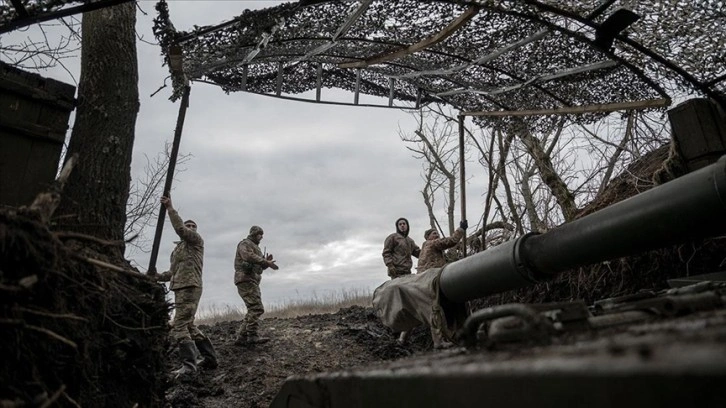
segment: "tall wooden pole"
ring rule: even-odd
[[[466,220],[466,201],[465,178],[465,156],[464,152],[465,148],[464,141],[464,130],[465,132],[464,124],[465,116],[460,114],[458,117],[459,121],[459,148],[460,170],[460,179],[461,221]],[[463,256],[467,256],[467,241],[466,230],[463,239]]]
[[[184,89],[181,100],[179,110],[172,147],[169,160],[169,164],[163,192],[163,196],[169,196],[174,174],[183,126],[189,101],[190,87],[188,84]],[[166,210],[162,203],[160,206],[156,230],[152,247],[147,275],[152,276],[156,274],[156,263],[165,220]]]

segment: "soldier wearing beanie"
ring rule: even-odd
[[[260,226],[252,226],[247,237],[238,243],[234,261],[235,276],[234,274],[234,282],[237,287],[238,293],[246,305],[247,311],[245,318],[237,334],[236,344],[241,346],[267,342],[269,338],[259,336],[258,333],[260,316],[264,313],[264,309],[261,298],[260,284],[262,271],[268,268],[278,269],[272,254],[264,255],[258,246],[263,237],[264,231]]]
[[[417,266],[417,274],[432,268],[438,268],[443,267],[446,263],[446,259],[444,251],[457,245],[459,241],[465,236],[465,230],[468,226],[467,220],[460,222],[460,228],[457,228],[454,233],[450,237],[440,238],[437,230],[432,228],[427,230],[424,235],[425,239],[421,251]]]

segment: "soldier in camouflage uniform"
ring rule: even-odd
[[[189,220],[183,222],[177,211],[173,207],[171,198],[162,196],[161,201],[169,214],[169,218],[175,231],[180,238],[170,257],[170,270],[158,275],[157,280],[164,282],[170,281],[170,289],[174,292],[175,314],[171,334],[178,343],[180,357],[182,361],[182,367],[176,371],[177,376],[196,372],[197,368],[196,353],[195,346],[203,358],[199,366],[207,368],[216,368],[218,364],[216,354],[211,342],[194,324],[194,319],[202,292],[202,273],[204,246],[204,242],[197,230],[195,221]]]
[[[454,247],[465,235],[465,230],[468,226],[467,220],[460,222],[460,227],[450,237],[440,238],[438,232],[433,228],[426,231],[424,235],[425,240],[421,247],[421,251],[417,266],[417,274],[432,268],[440,268],[447,264],[444,250]]]
[[[235,271],[234,282],[238,289],[238,293],[245,303],[247,311],[244,321],[238,332],[235,344],[242,346],[250,344],[269,342],[269,338],[258,336],[259,320],[264,311],[259,284],[263,270],[270,268],[277,271],[278,267],[270,254],[264,255],[258,246],[263,237],[264,231],[258,226],[252,226],[247,237],[238,243],[234,261],[234,267]]]
[[[396,232],[391,234],[385,240],[382,254],[384,262],[388,269],[388,276],[394,279],[403,275],[411,274],[412,263],[411,256],[419,257],[420,253],[420,249],[409,235],[409,224],[406,218],[399,218],[396,222]]]
[[[382,254],[384,262],[388,270],[388,276],[392,279],[411,274],[412,263],[411,256],[419,257],[420,253],[420,249],[408,235],[410,230],[407,218],[399,218],[396,222],[396,232],[389,235],[385,240]],[[409,333],[407,330],[400,333],[398,341],[401,344],[406,343]]]

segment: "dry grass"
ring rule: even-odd
[[[317,293],[313,293],[312,297],[304,300],[298,299],[270,305],[265,305],[265,313],[261,318],[291,318],[304,315],[334,313],[343,308],[354,306],[360,306],[367,307],[371,305],[372,294],[368,291],[352,289],[329,294],[321,297]],[[198,312],[197,324],[211,325],[217,322],[243,320],[245,311],[240,298],[240,306],[209,307]]]

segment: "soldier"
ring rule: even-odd
[[[252,226],[247,237],[238,244],[235,256],[234,265],[235,270],[234,281],[240,296],[246,305],[247,311],[244,321],[239,330],[235,344],[241,346],[249,344],[264,343],[271,339],[258,336],[259,318],[264,312],[259,284],[261,280],[261,273],[269,267],[275,270],[279,269],[274,260],[272,254],[264,255],[258,246],[263,237],[264,232],[260,226]]]
[[[454,234],[446,238],[440,238],[438,232],[433,228],[426,231],[424,235],[425,240],[422,246],[420,255],[417,266],[417,274],[431,268],[441,268],[447,263],[445,257],[444,250],[454,247],[465,235],[465,231],[469,223],[465,220],[460,222],[460,227],[455,230]]]
[[[388,276],[392,279],[411,274],[412,263],[411,256],[419,257],[421,250],[409,236],[409,224],[407,218],[399,218],[396,222],[396,232],[389,235],[385,240],[382,254],[384,262],[388,269]],[[401,344],[405,344],[408,338],[409,332],[405,331],[400,333],[398,341]]]
[[[394,279],[403,275],[411,274],[412,263],[411,256],[419,257],[420,249],[409,235],[409,224],[406,218],[399,218],[396,222],[396,232],[389,235],[385,240],[382,254],[384,262],[388,269],[388,276]]]
[[[175,231],[180,238],[170,256],[170,270],[159,274],[156,280],[164,282],[170,281],[170,289],[174,292],[175,314],[171,334],[178,343],[180,360],[182,360],[182,367],[174,372],[177,376],[194,373],[197,369],[195,345],[203,359],[198,366],[206,368],[216,368],[218,364],[216,353],[209,338],[202,333],[194,324],[194,320],[200,298],[202,294],[202,273],[204,246],[204,242],[197,230],[197,224],[192,220],[183,221],[174,208],[170,197],[163,196],[160,201],[165,207]]]

